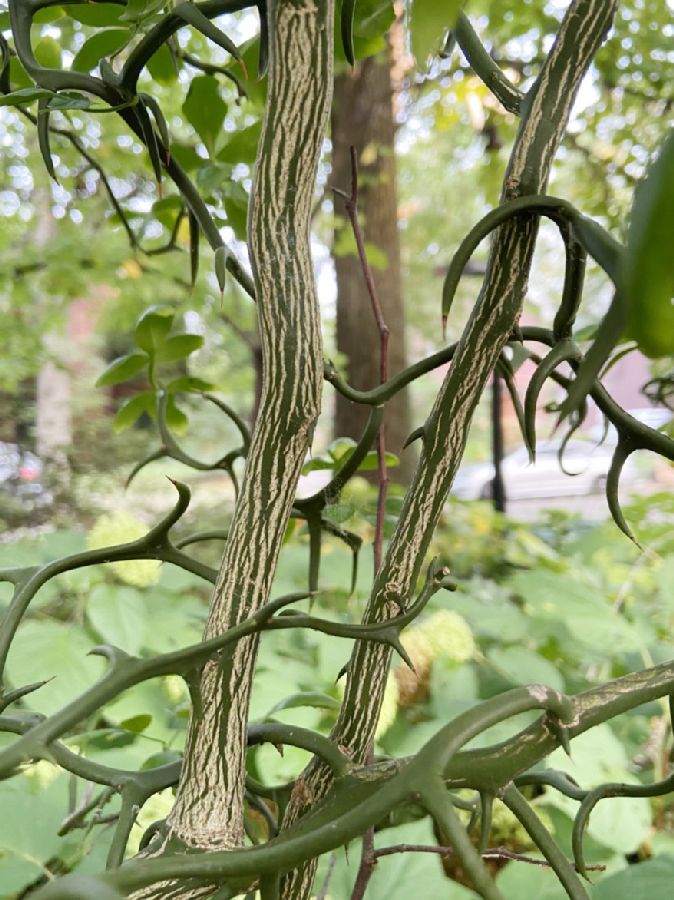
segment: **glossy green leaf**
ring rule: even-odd
[[[216,140],[221,131],[223,122],[227,107],[221,97],[219,83],[213,76],[204,75],[192,79],[187,96],[182,108],[187,119],[202,140],[209,153],[213,155]]]
[[[139,347],[152,355],[159,345],[163,343],[171,328],[174,320],[175,312],[173,308],[165,305],[157,305],[149,308],[138,320],[134,334],[134,340]]]
[[[462,0],[448,0],[440,3],[435,0],[413,0],[409,18],[410,38],[411,49],[418,65],[423,67],[431,55],[440,49],[446,31],[453,26],[462,6]]]
[[[116,414],[113,423],[114,431],[119,432],[133,425],[145,412],[152,417],[155,413],[155,406],[154,393],[150,391],[146,391],[137,395],[126,401]]]
[[[72,67],[75,71],[88,72],[95,68],[103,57],[111,56],[127,43],[131,35],[130,31],[126,29],[106,29],[96,33],[85,42],[73,60]]]
[[[118,384],[123,382],[131,378],[143,369],[148,363],[148,358],[146,354],[135,352],[117,358],[110,363],[96,381],[96,386],[101,387]]]
[[[157,360],[163,362],[177,361],[185,358],[203,346],[204,340],[203,336],[192,334],[180,334],[168,338],[161,345],[158,350],[156,356]]]
[[[630,222],[625,259],[624,282],[629,333],[637,341],[642,352],[651,357],[660,357],[674,353],[674,257],[673,246],[674,224],[674,131],[672,131],[657,158],[648,171],[645,181],[636,188]]]

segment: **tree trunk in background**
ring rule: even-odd
[[[400,266],[400,247],[397,220],[397,191],[394,146],[395,130],[389,50],[385,55],[365,60],[336,78],[331,126],[333,146],[331,184],[348,192],[350,184],[350,145],[356,147],[359,163],[359,214],[367,243],[376,247],[388,262],[384,268],[376,267],[377,259],[370,259],[378,296],[389,331],[389,377],[406,366],[404,319]],[[360,262],[355,252],[334,257],[337,285],[337,348],[347,359],[348,380],[357,389],[369,389],[379,384],[379,339]],[[403,444],[410,431],[409,398],[405,389],[388,403],[385,420],[386,448],[400,456]],[[364,428],[371,408],[353,403],[338,394],[336,398],[335,435],[358,439]],[[399,467],[388,473],[393,480],[407,481],[414,467],[414,452],[406,449]],[[344,229],[351,230],[339,197],[335,201],[335,241],[339,247]]]

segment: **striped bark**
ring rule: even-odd
[[[537,233],[537,221],[524,216],[500,227],[493,240],[483,286],[448,373],[425,426],[425,438],[421,457],[383,564],[373,587],[364,622],[382,621],[409,603],[446,497],[461,460],[472,416],[500,353],[518,321],[527,284]],[[617,0],[572,0],[536,84],[526,99],[523,117],[504,180],[502,198],[507,199],[545,192],[551,165],[565,129],[578,88],[610,26]],[[390,650],[381,644],[358,642],[352,653],[344,700],[331,737],[358,762],[363,763],[373,741],[391,655]],[[299,781],[284,824],[289,826],[324,795],[332,779],[329,770],[314,759]],[[310,863],[286,876],[282,888],[282,900],[300,900],[309,896],[315,865]],[[447,198],[448,215],[454,198]]]
[[[331,100],[333,0],[275,0],[269,5],[270,61],[268,94],[249,215],[249,244],[256,287],[264,373],[263,390],[240,495],[235,510],[205,632],[207,639],[239,623],[267,602],[299,475],[320,409],[323,366],[318,303],[310,253],[309,228],[313,190]],[[205,849],[237,847],[243,843],[243,797],[247,718],[258,639],[248,637],[219,659],[208,664],[200,676],[201,714],[194,709],[189,724],[185,760],[176,802],[168,821],[171,833],[190,846]]]

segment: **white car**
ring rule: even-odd
[[[535,464],[530,464],[527,449],[523,446],[503,457],[502,470],[507,500],[563,496],[577,496],[602,492],[605,486],[615,445],[596,445],[590,442],[570,440],[565,448],[562,461],[566,472],[561,468],[558,456],[561,441],[550,441],[538,444]],[[460,468],[450,493],[460,499],[489,499],[492,495],[492,485],[494,470],[492,463],[481,463]],[[630,457],[624,466],[620,481],[621,485],[637,478],[637,471]]]

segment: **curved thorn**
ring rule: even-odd
[[[247,70],[243,59],[235,43],[206,17],[195,5],[189,2],[183,2],[174,8],[174,13],[200,32],[231,55],[242,67],[247,79]]]
[[[190,250],[190,279],[191,289],[193,290],[195,286],[198,274],[199,264],[199,245],[200,229],[196,218],[190,209],[188,213]]]
[[[347,60],[351,66],[355,66],[355,56],[353,38],[353,28],[356,0],[343,0],[340,21],[340,30],[342,43],[345,55]]]
[[[258,79],[262,78],[267,74],[269,62],[269,39],[268,24],[265,0],[258,1],[258,8],[260,23],[260,46],[258,62]]]
[[[546,195],[531,195],[504,202],[484,216],[471,230],[461,243],[450,263],[443,286],[442,297],[442,308],[443,320],[448,317],[457,288],[465,267],[478,245],[496,228],[515,216],[527,214],[536,215],[545,215],[556,221],[562,218],[568,218],[576,212],[568,201]]]
[[[48,173],[53,180],[58,184],[58,179],[55,173],[52,156],[51,157],[49,125],[50,113],[48,105],[49,99],[42,97],[38,100],[37,117],[37,129],[38,143],[41,155]]]
[[[634,450],[638,448],[630,438],[620,434],[613,456],[606,482],[606,494],[609,510],[613,519],[618,528],[641,550],[643,549],[625,520],[619,501],[619,481],[622,470],[628,458]]]
[[[579,355],[578,349],[574,342],[566,339],[554,345],[546,356],[540,362],[532,376],[526,391],[524,406],[524,418],[526,438],[526,442],[535,461],[536,443],[536,414],[539,395],[546,380],[559,365],[572,359],[577,359]]]
[[[497,364],[497,368],[503,380],[511,400],[516,416],[522,437],[528,452],[529,462],[533,464],[535,457],[535,445],[532,447],[529,442],[525,421],[524,410],[519,395],[515,381],[513,369],[509,359],[502,353]]]
[[[425,441],[425,426],[419,426],[418,428],[414,429],[406,439],[402,447],[403,450],[408,447],[417,440],[421,439],[423,444]]]
[[[164,458],[168,455],[165,448],[161,447],[151,453],[143,459],[134,465],[125,482],[125,488],[128,488],[132,482],[142,469],[152,462]]]

